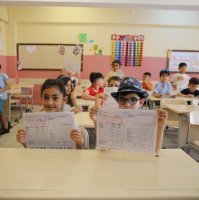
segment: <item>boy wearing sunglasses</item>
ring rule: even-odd
[[[159,82],[155,84],[154,89],[154,96],[158,98],[162,97],[163,96],[172,96],[172,86],[169,80],[170,74],[170,72],[166,69],[164,69],[160,71],[160,80]]]
[[[118,92],[111,93],[112,97],[117,101],[119,110],[120,109],[134,109],[136,110],[141,108],[144,103],[145,99],[148,97],[148,93],[144,90],[142,88],[140,83],[137,79],[130,77],[125,77],[121,82],[118,88]],[[158,120],[157,139],[157,143],[156,148],[158,152],[161,148],[162,143],[163,139],[164,124],[166,120],[167,116],[167,112],[163,110],[158,109],[157,112]],[[106,94],[99,94],[96,99],[96,102],[95,107],[90,108],[90,117],[94,122],[94,123],[96,127],[97,117],[97,113],[100,107],[100,104],[101,100],[106,98]]]

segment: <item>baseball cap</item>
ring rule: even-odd
[[[127,93],[136,93],[142,97],[140,98],[146,98],[148,97],[148,93],[144,90],[143,90],[140,82],[136,79],[132,77],[125,77],[121,82],[118,88],[118,91],[113,93],[111,93],[111,94],[113,98],[117,99],[120,94]]]

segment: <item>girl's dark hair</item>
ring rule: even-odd
[[[121,67],[121,62],[118,60],[114,60],[112,63],[112,65],[116,63],[120,65]]]
[[[72,81],[71,78],[67,76],[63,75],[60,75],[56,78],[61,81],[62,81],[65,86],[66,86],[69,81],[73,82]]]
[[[57,79],[48,79],[42,84],[41,89],[41,98],[43,93],[43,92],[46,88],[47,89],[55,87],[62,93],[65,98],[67,96],[64,84],[63,83],[63,82]]]
[[[67,86],[65,85],[67,85],[70,80],[71,82],[71,92],[74,90],[75,86],[73,82],[70,77],[64,75],[60,75],[56,78],[61,81],[62,81],[65,87]],[[72,108],[74,105],[72,101],[71,96],[72,95],[68,94],[67,104],[69,104]]]
[[[112,77],[108,79],[108,84],[112,81],[110,80],[118,81],[120,83],[122,80],[122,78],[117,76],[112,76]]]

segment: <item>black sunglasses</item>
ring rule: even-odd
[[[139,100],[141,99],[134,97],[128,99],[123,96],[119,96],[117,100],[119,104],[124,105],[125,105],[127,101],[130,105],[135,105],[138,101]]]

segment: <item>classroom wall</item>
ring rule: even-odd
[[[143,72],[148,71],[152,72],[152,80],[159,80],[159,72],[162,68],[166,68],[167,62],[167,49],[198,50],[199,38],[199,11],[153,10],[116,8],[112,9],[108,8],[78,8],[56,7],[27,7],[9,7],[9,23],[6,24],[6,39],[7,71],[10,77],[15,78],[41,78],[56,77],[59,71],[39,71],[35,70],[21,71],[16,71],[16,43],[79,43],[78,36],[79,33],[86,33],[88,41],[93,40],[93,43],[89,42],[84,43],[84,58],[82,78],[87,79],[91,71],[100,71],[105,75],[110,69],[110,64],[111,44],[110,35],[114,33],[119,34],[142,34],[145,36],[143,56],[143,65],[140,67],[124,67],[123,70],[126,75],[133,76],[141,79]],[[103,51],[103,55],[95,55],[92,46],[96,43]],[[191,74],[191,76],[199,76],[198,74]]]

